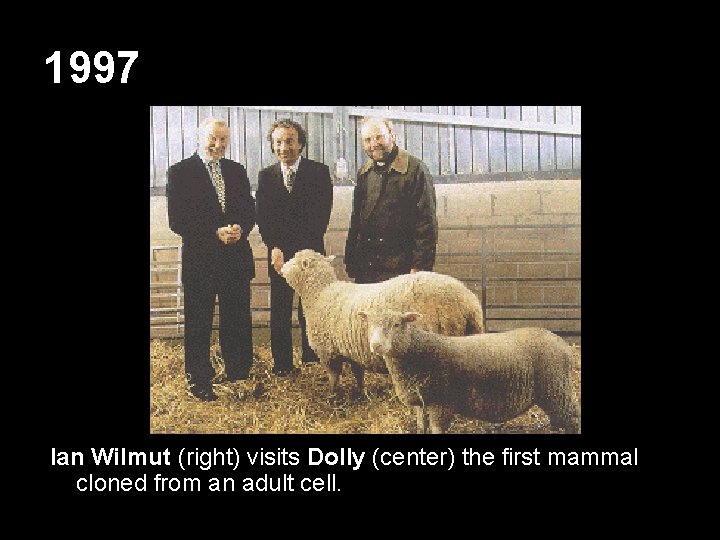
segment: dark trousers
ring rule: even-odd
[[[189,384],[208,389],[215,374],[210,358],[210,347],[215,300],[217,295],[219,307],[219,339],[221,353],[229,379],[242,378],[246,377],[253,363],[252,320],[250,305],[250,277],[234,272],[219,272],[215,275],[199,276],[184,280],[185,348],[185,369]]]
[[[272,266],[269,269],[271,285],[271,348],[275,369],[289,369],[293,368],[292,349],[292,319],[293,301],[295,292],[285,279],[276,272]],[[307,337],[306,323],[300,299],[298,305],[298,319],[301,333],[302,349],[302,361],[318,361],[317,356],[309,345]]]

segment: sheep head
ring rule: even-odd
[[[286,280],[290,286],[302,296],[306,292],[308,286],[315,283],[326,284],[338,280],[331,263],[336,257],[333,255],[327,257],[311,249],[305,249],[298,252],[281,267],[280,273]]]
[[[423,316],[417,312],[401,312],[393,310],[372,312],[359,311],[358,316],[367,323],[369,346],[373,353],[384,356],[394,356],[398,351],[407,349],[405,341],[409,338],[406,329],[409,324]]]

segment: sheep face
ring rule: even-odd
[[[297,289],[299,285],[303,282],[304,276],[311,272],[316,271],[321,267],[332,270],[331,262],[335,259],[335,255],[327,257],[313,250],[307,249],[296,252],[294,257],[285,262],[281,268],[280,273],[286,280],[293,289]]]
[[[299,276],[300,270],[296,257],[293,257],[284,263],[280,271],[281,274],[291,286],[296,289]]]
[[[421,317],[421,314],[416,312],[400,312],[391,310],[382,312],[369,314],[361,311],[357,314],[367,323],[369,344],[370,350],[374,353],[383,356],[395,356],[399,350],[405,349],[401,341],[406,337],[406,326]]]

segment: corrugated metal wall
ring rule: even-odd
[[[436,182],[443,182],[443,175],[502,173],[581,169],[581,136],[531,131],[533,123],[541,122],[561,126],[580,126],[581,106],[370,106],[364,108],[477,118],[514,120],[528,123],[528,130],[484,128],[427,121],[395,120],[398,144],[422,159],[428,166]],[[264,110],[233,106],[152,106],[150,112],[150,188],[165,187],[167,167],[192,154],[197,148],[196,138],[198,126],[204,118],[215,116],[226,120],[230,127],[230,141],[228,157],[245,165],[252,185],[256,184],[259,170],[275,162],[266,136],[270,125],[277,119],[290,117],[304,126],[308,134],[308,144],[303,154],[307,157],[326,163],[333,169],[336,153],[336,126],[332,112],[303,112]],[[348,164],[352,175],[366,159],[359,136],[359,117],[351,116],[349,122]]]

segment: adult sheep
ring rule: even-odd
[[[358,311],[381,309],[413,310],[423,314],[423,327],[436,333],[459,336],[484,331],[482,308],[477,296],[458,280],[450,276],[426,271],[401,275],[379,283],[360,284],[339,280],[331,263],[335,256],[326,257],[315,251],[307,249],[298,252],[282,266],[281,274],[302,299],[309,344],[318,355],[329,376],[330,392],[334,394],[344,361],[350,364],[359,391],[364,392],[364,370],[386,371],[383,358],[370,352],[366,324],[357,317]]]
[[[368,325],[370,349],[384,357],[397,395],[405,405],[424,408],[427,412],[431,433],[446,432],[454,413],[491,422],[503,422],[518,416],[535,404],[545,411],[554,427],[563,428],[566,433],[577,433],[579,429],[579,406],[574,398],[572,380],[573,352],[570,346],[558,336],[543,328],[523,328],[499,333],[457,337],[444,336],[429,332],[411,323],[421,318],[419,312],[375,311],[357,313]],[[418,414],[418,431],[427,432],[426,419]]]

